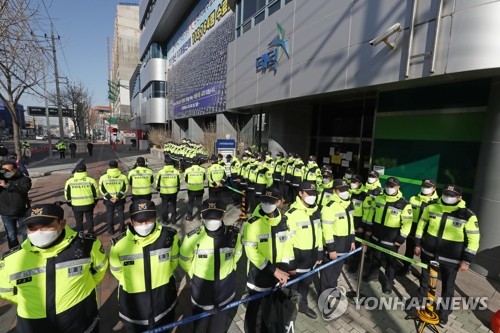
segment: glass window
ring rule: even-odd
[[[255,16],[254,21],[254,25],[256,25],[264,20],[265,16],[265,10],[263,11],[259,14]]]
[[[256,0],[243,0],[243,21],[245,21],[254,15],[256,11],[256,4],[257,6]]]
[[[266,0],[257,0],[256,12],[260,11],[260,10],[266,6]]]
[[[276,11],[280,9],[281,5],[281,1],[279,0],[277,1],[276,1],[270,5],[269,4],[268,10],[268,14],[269,16],[276,12]]]

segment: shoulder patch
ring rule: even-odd
[[[251,224],[260,219],[260,217],[258,216],[254,216],[250,218],[247,222]]]
[[[7,257],[13,254],[14,253],[18,252],[21,248],[21,245],[19,245],[15,247],[11,249],[10,249],[2,254],[1,259],[2,260]]]
[[[326,204],[327,207],[331,207],[334,203],[334,201],[332,200]]]
[[[97,238],[95,234],[93,233],[85,233],[82,231],[81,230],[78,234],[79,237],[83,239],[92,240],[97,240]]]
[[[196,234],[199,234],[201,230],[201,227],[199,227],[187,233],[187,237],[190,237]]]
[[[167,226],[163,226],[164,229],[169,232],[175,235],[176,233],[177,235],[177,230],[171,227]]]
[[[122,233],[116,237],[111,240],[112,244],[114,245],[119,241],[126,236],[126,231]]]
[[[229,231],[233,233],[237,233],[235,234],[239,233],[239,230],[241,230],[237,227],[233,225],[228,225],[230,226],[226,226],[228,230]]]
[[[290,209],[285,213],[288,214],[293,214],[296,210],[296,208],[292,208]]]

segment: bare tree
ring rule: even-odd
[[[43,49],[31,35],[32,30],[31,26],[37,18],[38,13],[38,9],[33,7],[29,0],[22,0],[10,1],[0,0],[0,11],[1,16],[0,23],[0,98],[6,106],[12,118],[13,126],[13,136],[16,154],[21,157],[20,132],[20,115],[16,110],[16,106],[23,94],[37,86],[43,78],[44,60],[46,57]]]
[[[97,111],[91,106],[92,104],[92,99],[90,95],[88,101],[87,106],[87,110],[84,114],[85,134],[92,134],[92,130],[95,128],[98,123],[99,119],[99,115]]]

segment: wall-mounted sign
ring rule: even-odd
[[[277,22],[277,34],[275,38],[268,44],[269,51],[256,58],[256,73],[265,73],[268,71],[272,71],[276,73],[279,62],[284,53],[289,59],[289,54],[288,39],[286,35],[285,31],[281,25]]]
[[[46,116],[46,108],[44,107],[40,107],[29,106],[27,107],[28,113],[28,115],[33,116]],[[50,118],[51,117],[58,117],[58,108],[51,107],[49,108],[48,109]],[[67,109],[62,109],[62,113],[63,117],[73,117],[73,110]]]

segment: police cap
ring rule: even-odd
[[[302,181],[299,186],[299,190],[304,191],[309,194],[312,195],[316,195],[317,193],[317,187],[315,182],[309,181]]]
[[[201,214],[204,220],[205,219],[222,219],[223,216],[225,212],[220,201],[218,200],[212,199],[208,199],[203,202],[202,207]]]
[[[282,199],[282,194],[280,190],[276,187],[268,187],[262,194],[260,198],[262,202],[274,203],[277,201]]]
[[[450,184],[445,186],[442,192],[443,195],[454,196],[452,197],[461,196],[462,194],[462,189],[460,186],[452,184]]]
[[[347,191],[349,189],[349,185],[347,183],[344,179],[335,179],[333,182],[333,187],[335,190],[339,190],[341,192]]]
[[[118,162],[115,160],[111,160],[110,162],[109,160],[108,166],[111,168],[118,168]]]
[[[351,179],[351,183],[363,183],[363,179],[361,175],[357,174],[353,175]]]
[[[144,199],[133,200],[129,208],[130,218],[135,221],[148,221],[146,220],[156,219],[156,207],[153,201],[148,200]]]
[[[34,225],[36,224],[47,225],[53,222],[55,219],[60,220],[64,218],[64,210],[59,206],[55,204],[39,204],[37,205],[33,205],[28,211],[25,220],[25,225]]]
[[[398,178],[394,177],[389,177],[386,182],[386,186],[389,187],[393,187],[400,186],[400,182]]]
[[[436,182],[434,180],[430,179],[424,179],[421,186],[424,187],[429,188],[436,187]]]

